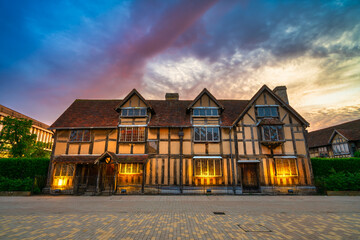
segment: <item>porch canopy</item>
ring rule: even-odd
[[[147,154],[116,154],[112,152],[107,151],[100,155],[61,155],[54,158],[53,162],[56,163],[64,163],[85,164],[98,164],[100,160],[101,161],[105,160],[107,158],[111,159],[109,163],[146,163],[148,156]]]

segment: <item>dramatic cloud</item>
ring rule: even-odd
[[[75,98],[122,98],[133,88],[137,88],[146,98],[158,98],[168,92],[179,92],[182,99],[193,99],[205,86],[218,98],[232,98],[249,99],[264,83],[272,88],[278,85],[287,85],[291,104],[312,124],[310,130],[337,123],[359,118],[360,92],[360,3],[356,1],[218,1],[203,1],[109,1],[98,3],[63,1],[56,3],[45,1],[37,6],[28,0],[18,5],[11,3],[0,3],[2,37],[0,41],[0,65],[1,103],[49,123],[53,122]],[[331,121],[325,121],[331,116]]]

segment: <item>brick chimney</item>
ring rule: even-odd
[[[287,94],[287,90],[286,86],[278,86],[274,88],[273,91],[275,94],[279,96],[282,100],[288,104],[289,104],[289,102]]]
[[[177,93],[166,93],[165,96],[165,100],[179,100],[179,94]]]

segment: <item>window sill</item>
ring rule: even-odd
[[[264,141],[264,140],[260,142],[262,145],[266,146],[271,149],[273,149],[284,144],[285,140],[271,141]]]
[[[193,177],[198,178],[209,178],[222,177],[222,175],[208,176],[202,176],[196,175]]]
[[[216,140],[218,141],[194,141],[194,143],[220,143],[220,140]]]
[[[298,175],[289,175],[285,176],[276,176],[274,177],[283,178],[287,178],[294,177],[298,177]]]
[[[139,116],[119,116],[122,118],[141,118],[148,117],[148,115],[143,115]]]

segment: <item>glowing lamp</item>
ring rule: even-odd
[[[63,179],[59,179],[58,184],[58,186],[62,186],[63,184]]]

